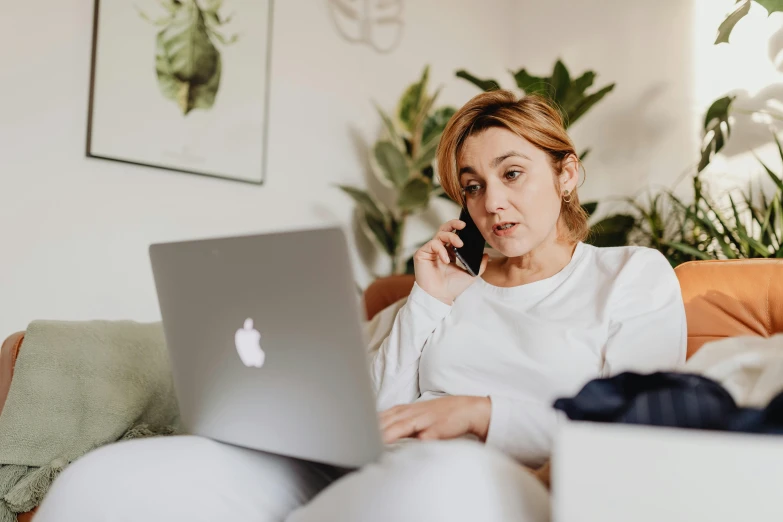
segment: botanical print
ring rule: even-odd
[[[159,4],[168,12],[168,16],[154,20],[140,10],[142,17],[156,26],[162,27],[156,38],[155,68],[160,90],[165,97],[176,102],[184,116],[195,108],[209,109],[213,106],[220,84],[222,63],[220,51],[216,46],[213,39],[225,45],[230,45],[238,39],[238,33],[227,38],[218,30],[221,26],[231,21],[231,15],[222,20],[219,12],[224,0],[204,0],[200,3],[195,0],[159,0]]]

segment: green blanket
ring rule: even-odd
[[[27,512],[39,504],[57,474],[71,462],[93,449],[123,439],[177,433],[179,416],[161,323],[145,324],[127,321],[60,322],[38,321],[30,324],[17,360],[8,397],[0,418],[0,522],[15,522],[17,513]]]

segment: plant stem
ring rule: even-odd
[[[405,272],[405,261],[402,255],[404,251],[404,247],[403,238],[408,215],[408,213],[404,212],[401,217],[399,223],[399,228],[397,234],[398,237],[394,255],[392,259],[392,274],[401,274]]]

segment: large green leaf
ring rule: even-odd
[[[435,139],[431,139],[429,143],[424,146],[419,152],[419,156],[414,160],[412,168],[413,171],[417,172],[432,164],[437,152],[437,147],[439,143],[439,137],[435,137]]]
[[[391,118],[379,105],[375,104],[376,109],[381,118],[384,125],[384,128],[390,141],[399,148],[402,148],[404,145],[402,139],[399,134]]]
[[[482,79],[478,78],[465,70],[459,70],[455,73],[457,77],[464,79],[472,83],[484,91],[500,90],[500,86],[498,82],[494,80],[490,79]]]
[[[514,77],[517,86],[527,94],[539,94],[545,96],[549,96],[551,85],[548,78],[530,75],[524,68],[516,72],[510,71]]]
[[[568,113],[567,126],[571,126],[594,105],[599,102],[602,98],[612,91],[616,84],[612,83],[604,87],[598,91],[585,97],[579,102],[574,110]]]
[[[729,111],[735,96],[726,96],[715,101],[709,108],[705,117],[704,128],[706,142],[701,151],[701,158],[698,167],[700,173],[709,163],[714,155],[718,153],[723,147],[726,140],[730,135],[731,130],[729,120]],[[724,134],[724,126],[725,128],[725,137]]]
[[[420,177],[415,177],[408,181],[400,193],[397,203],[400,209],[404,211],[411,211],[421,209],[428,205],[430,194],[430,183],[426,178]]]
[[[732,11],[720,25],[718,29],[718,33],[714,44],[725,43],[729,43],[729,37],[736,24],[745,16],[747,15],[750,9],[750,0],[738,0],[737,4]]]
[[[338,185],[338,187],[354,199],[354,200],[364,211],[368,215],[382,221],[385,219],[386,210],[380,201],[378,201],[371,195],[365,191],[344,185]]]
[[[628,244],[628,235],[634,227],[637,219],[633,216],[625,214],[617,214],[603,219],[591,227],[590,234],[586,242],[593,245],[600,247],[623,246]]]
[[[425,66],[421,77],[419,81],[410,85],[406,90],[400,100],[398,108],[398,118],[403,125],[409,132],[413,132],[415,123],[420,113],[422,108],[427,102],[426,92],[429,76],[429,66]]]
[[[429,115],[424,122],[422,129],[422,143],[425,146],[430,143],[432,139],[437,139],[444,130],[447,123],[456,112],[456,108],[449,106],[445,106],[439,108]]]
[[[584,99],[586,90],[593,84],[596,75],[593,71],[589,71],[573,81],[566,95],[561,103],[562,109],[566,114],[572,113],[577,107],[580,102]]]
[[[213,104],[219,85],[221,69],[220,55],[210,39],[202,12],[195,2],[178,4],[170,23],[157,35],[156,58],[156,69],[160,90],[167,98],[175,100],[183,113],[187,114],[195,108],[209,109]]]
[[[409,170],[406,158],[400,150],[388,141],[380,141],[376,143],[374,150],[374,156],[385,177],[396,187],[400,188],[407,182],[409,175]]]
[[[783,0],[755,0],[757,3],[766,9],[769,15],[775,12],[783,12]]]
[[[582,204],[582,209],[586,212],[588,216],[590,216],[595,213],[596,208],[597,210],[598,202],[593,201],[595,202],[587,202]]]
[[[360,209],[360,213],[363,218],[363,227],[368,234],[383,250],[388,255],[393,255],[397,247],[393,232],[388,227],[388,223],[369,214]]]
[[[571,87],[571,82],[570,75],[566,67],[561,60],[558,59],[555,64],[551,78],[552,90],[551,97],[560,105],[565,100]]]

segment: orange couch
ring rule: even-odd
[[[679,280],[685,305],[688,329],[688,358],[707,342],[718,339],[746,335],[769,337],[774,334],[783,332],[783,259],[755,259],[749,260],[694,261],[680,265],[674,270]],[[370,319],[385,307],[406,296],[413,286],[414,277],[406,274],[378,279],[366,289],[364,299],[366,317]],[[24,332],[17,332],[5,340],[0,351],[0,413],[6,400],[17,355],[23,344]],[[19,516],[20,522],[28,522],[32,517],[32,512]]]

